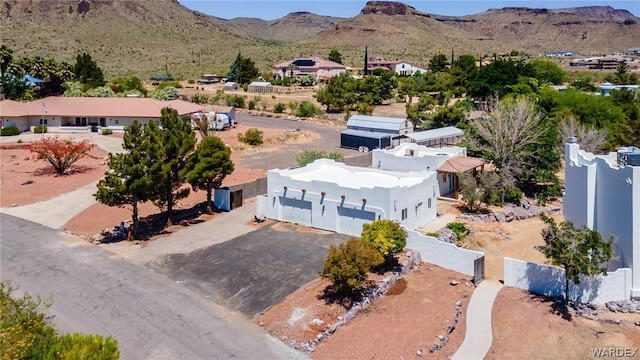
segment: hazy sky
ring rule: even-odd
[[[364,6],[366,1],[347,0],[340,1],[308,0],[286,1],[250,0],[178,0],[182,5],[209,15],[227,19],[238,17],[250,17],[271,20],[282,17],[291,12],[305,11],[317,14],[348,18],[357,15]],[[565,1],[530,0],[526,1],[507,1],[491,0],[476,1],[470,0],[462,1],[456,0],[444,1],[421,0],[423,1],[400,1],[411,6],[422,12],[434,14],[455,16],[476,14],[491,8],[514,7],[545,8],[559,8],[589,6],[610,6],[617,9],[625,9],[640,18],[640,1],[636,0],[603,1],[597,0]]]

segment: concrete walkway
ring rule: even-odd
[[[95,193],[97,188],[97,181],[96,181],[72,191],[48,200],[23,206],[0,208],[0,212],[40,224],[54,229],[58,229],[75,216],[97,202],[92,194]]]
[[[468,360],[483,359],[491,347],[493,338],[492,333],[492,323],[491,319],[492,313],[492,309],[495,298],[502,287],[500,283],[484,281],[474,291],[467,309],[466,318],[466,332],[464,340],[461,346],[453,356],[452,360]]]

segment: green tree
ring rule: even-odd
[[[159,100],[166,101],[177,99],[179,95],[179,91],[174,87],[172,86],[169,86],[162,88],[152,92],[150,95],[151,97]]]
[[[75,75],[75,79],[81,82],[88,89],[99,87],[105,85],[104,76],[101,69],[88,53],[84,52],[76,56],[76,62],[73,69]]]
[[[557,64],[551,61],[539,59],[536,59],[530,62],[532,69],[535,78],[541,83],[546,84],[550,84],[559,85],[563,84],[567,77],[566,72],[561,69]]]
[[[363,225],[363,229],[361,234],[361,238],[364,243],[371,246],[375,249],[386,259],[387,259],[402,251],[406,245],[407,233],[400,225],[400,224],[391,220],[386,220],[377,220]]]
[[[438,53],[433,56],[429,62],[429,67],[432,72],[436,73],[445,71],[448,64],[447,58],[446,55],[442,54],[443,53]]]
[[[241,70],[242,72],[242,56],[240,52],[238,52],[238,53],[232,64],[230,68],[230,70],[227,76],[230,80],[235,82],[239,82],[240,76]]]
[[[421,118],[422,121],[417,126],[424,130],[435,129],[449,126],[466,127],[467,121],[467,112],[465,108],[461,106],[453,106],[437,107],[432,113],[424,114]]]
[[[327,112],[332,113],[341,112],[349,108],[357,102],[356,90],[357,84],[356,80],[346,73],[341,74],[333,77],[317,92],[316,97],[319,103],[325,105]]]
[[[257,128],[250,128],[244,133],[246,134],[238,133],[238,138],[239,141],[247,144],[253,146],[257,146],[262,145],[264,141],[263,138],[263,132]]]
[[[99,97],[103,98],[112,97],[116,97],[116,93],[111,89],[111,87],[106,86],[102,86],[100,87],[94,88],[87,91],[87,95],[93,97]]]
[[[139,92],[142,96],[146,96],[148,92],[144,85],[140,79],[134,76],[130,77],[122,77],[116,78],[111,81],[110,86],[115,93],[122,93],[126,94],[135,93]]]
[[[20,100],[24,99],[28,89],[30,88],[27,82],[23,80],[21,76],[17,76],[13,74],[7,73],[0,77],[0,86],[4,95],[6,99],[13,100]]]
[[[490,64],[479,68],[474,77],[469,81],[468,94],[471,96],[486,99],[497,94],[497,96],[502,97],[511,91],[507,85],[514,85],[518,84],[518,80],[521,76],[526,77],[534,77],[532,68],[530,64],[519,61],[512,61],[496,60]]]
[[[342,55],[341,54],[337,49],[333,48],[329,53],[328,58],[329,61],[332,61],[336,63],[341,64],[343,63]]]
[[[411,100],[412,97],[416,95],[417,91],[417,86],[418,88],[417,82],[414,77],[403,77],[398,79],[397,91],[399,95],[405,103],[407,100]]]
[[[50,305],[50,301],[44,299],[40,296],[33,296],[25,292],[21,297],[16,297],[12,294],[16,289],[3,280],[0,284],[0,359],[41,359],[45,360],[74,359],[117,360],[120,356],[116,340],[110,337],[104,337],[97,335],[85,335],[81,334],[65,335],[59,335],[55,328],[46,321],[44,312]]]
[[[254,62],[249,58],[242,58],[241,63],[241,70],[238,77],[237,81],[243,84],[246,84],[257,78],[259,74],[259,70],[256,67]]]
[[[130,206],[132,211],[132,218],[131,235],[135,239],[138,233],[139,217],[138,205],[151,199],[154,193],[155,185],[149,172],[152,163],[156,161],[147,151],[149,145],[144,142],[149,140],[145,133],[145,128],[137,120],[127,126],[124,129],[123,145],[124,153],[116,154],[109,153],[109,170],[104,178],[98,182],[97,191],[94,195],[97,201],[106,205],[119,207]]]
[[[331,281],[335,288],[336,292],[345,296],[352,296],[357,288],[361,286],[367,279],[367,275],[371,268],[382,264],[384,260],[380,253],[359,239],[353,238],[346,242],[337,246],[331,245],[322,270],[319,275],[321,277]]]
[[[501,191],[501,202],[504,203],[506,187],[514,184],[517,177],[531,164],[527,163],[540,152],[539,139],[545,134],[542,125],[542,114],[535,108],[534,104],[522,96],[521,98],[499,102],[494,98],[492,105],[492,109],[487,119],[475,119],[471,121],[470,125],[478,136],[471,140],[476,150],[482,151],[487,159],[496,167],[501,179],[500,183]],[[554,149],[553,144],[550,149]]]
[[[64,97],[83,97],[84,95],[83,86],[80,82],[76,81],[68,81],[64,83],[64,88],[66,89],[63,94]]]
[[[569,305],[569,281],[580,285],[580,275],[591,277],[600,274],[606,274],[607,269],[606,264],[611,258],[613,254],[612,245],[614,236],[605,241],[600,233],[586,227],[576,228],[570,221],[564,221],[558,225],[553,218],[542,214],[541,218],[548,226],[541,231],[545,244],[540,250],[554,265],[562,267],[565,272],[565,305]]]
[[[13,49],[12,49],[8,47],[4,44],[3,44],[1,45],[0,46],[0,76],[4,76],[7,71],[8,68],[13,59]]]
[[[431,129],[431,123],[424,123],[428,120],[430,120],[430,112],[435,105],[435,101],[429,96],[425,95],[421,95],[417,103],[413,104],[406,104],[405,106],[407,118],[412,121],[416,122],[421,129]]]
[[[343,154],[338,151],[332,151],[328,152],[323,150],[304,150],[296,156],[296,160],[299,167],[303,167],[310,163],[314,162],[316,160],[325,158],[327,159],[331,159],[339,161],[343,159]]]
[[[201,190],[206,191],[206,212],[212,214],[212,190],[220,187],[225,177],[233,172],[234,165],[230,158],[231,154],[231,149],[223,143],[221,139],[217,137],[209,136],[203,138],[196,148],[195,152],[189,159],[186,169],[186,179],[192,187],[194,191]]]
[[[189,195],[189,188],[182,188],[186,180],[186,174],[185,169],[189,158],[194,150],[196,139],[189,121],[181,120],[176,110],[171,108],[162,108],[161,113],[161,129],[154,120],[148,123],[145,131],[150,141],[144,142],[151,157],[157,160],[150,166],[150,173],[156,186],[156,193],[153,199],[158,206],[163,209],[166,207],[167,221],[167,226],[173,225],[173,207],[176,201]]]
[[[468,211],[472,213],[476,213],[480,210],[482,203],[482,196],[483,198],[482,190],[480,186],[476,177],[469,173],[463,173],[458,175],[459,177],[461,190],[460,191],[464,203]]]

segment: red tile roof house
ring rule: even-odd
[[[346,71],[346,66],[330,61],[319,58],[296,58],[289,61],[285,61],[274,65],[273,75],[275,79],[281,79],[285,77],[289,77],[293,79],[297,79],[307,75],[311,75],[320,79],[326,79],[340,74]]]
[[[402,60],[388,60],[377,58],[379,59],[368,60],[368,68],[369,72],[379,68],[389,71],[394,72],[399,75],[405,75],[409,76],[413,75],[418,72],[423,74],[427,72],[427,69],[419,66],[414,65],[406,61]]]
[[[43,123],[47,126],[47,132],[86,132],[110,129],[115,132],[123,132],[125,126],[131,124],[135,120],[144,123],[154,120],[159,121],[161,117],[161,108],[170,107],[176,110],[180,116],[189,115],[202,111],[202,106],[181,100],[163,101],[150,98],[104,98],[82,97],[48,97],[43,99],[23,103],[10,100],[0,101],[0,120],[3,127],[16,126],[22,131],[33,131],[34,127]]]

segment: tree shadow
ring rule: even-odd
[[[549,313],[559,316],[563,319],[567,321],[572,321],[573,317],[571,313],[565,304],[564,299],[562,298],[548,296],[536,294],[531,294],[530,296],[533,301],[542,304],[549,307]]]
[[[346,309],[350,309],[354,302],[361,301],[363,298],[361,288],[355,289],[352,294],[348,294],[340,293],[337,289],[333,284],[328,284],[317,297],[318,300],[323,300],[326,305],[339,304]]]
[[[379,275],[383,275],[388,272],[395,272],[400,270],[401,268],[401,264],[400,266],[399,259],[395,256],[391,257],[389,257],[385,258],[385,261],[380,265],[371,269],[372,272]]]
[[[172,232],[166,225],[168,220],[166,212],[161,212],[141,218],[138,227],[138,233],[135,240],[147,241],[158,235],[171,234]],[[173,210],[173,226],[188,226],[204,222],[206,220],[200,219],[201,215],[206,214],[206,202],[202,202],[196,204],[189,208]],[[221,213],[223,210],[212,208],[213,214]]]

